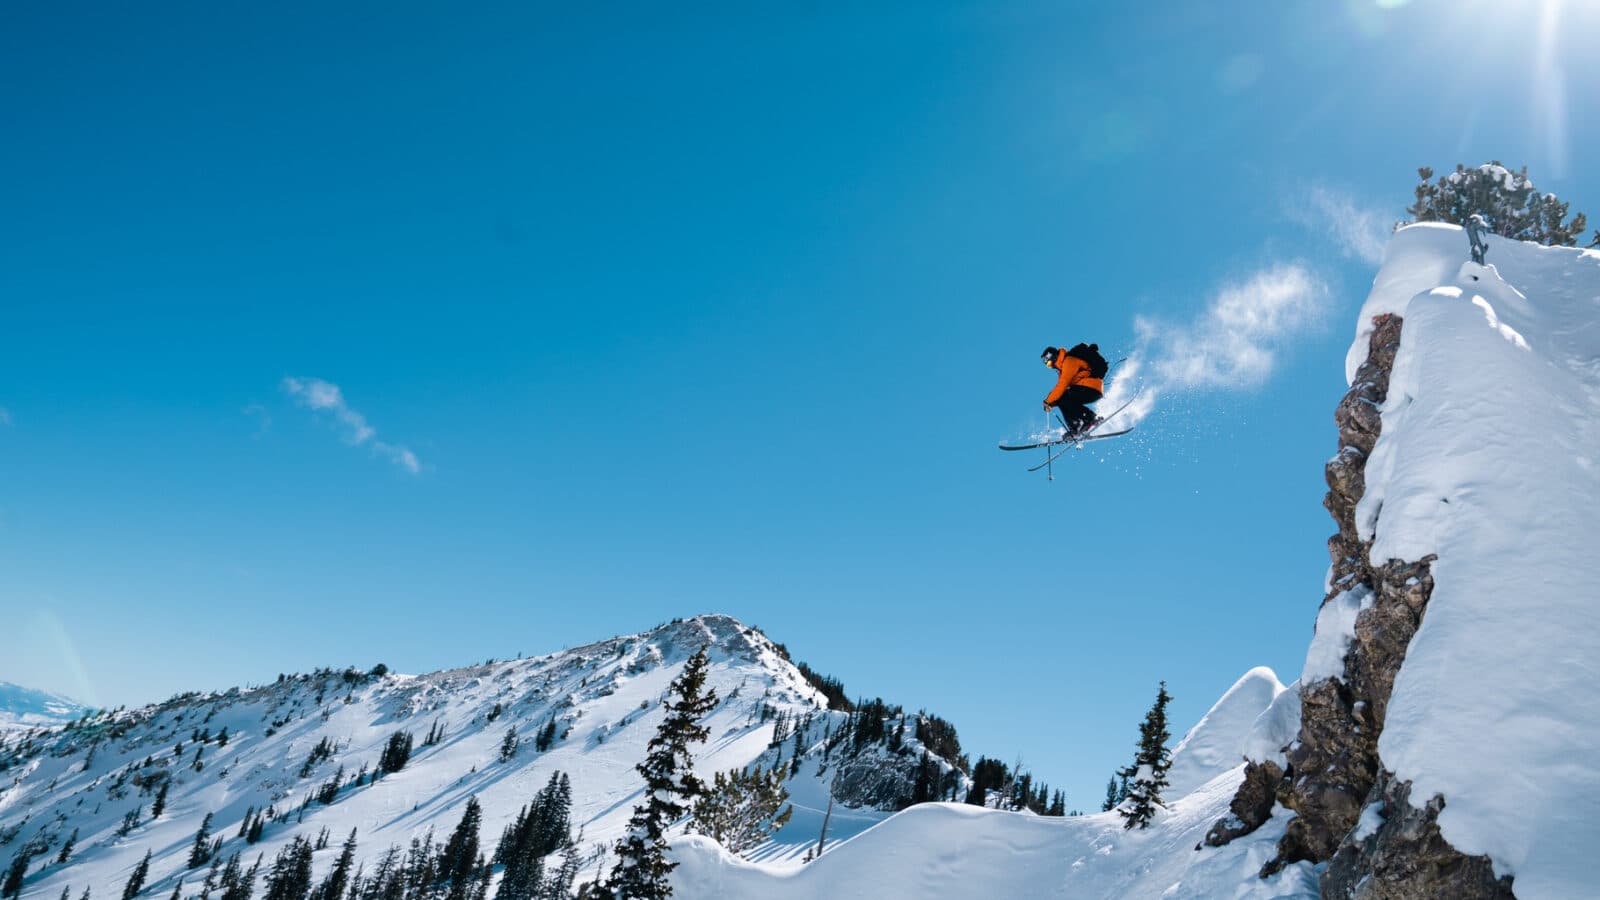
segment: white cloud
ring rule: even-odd
[[[373,452],[384,457],[412,474],[420,473],[422,466],[415,454],[406,447],[375,440],[377,433],[362,414],[348,405],[339,386],[317,378],[291,377],[282,379],[282,389],[301,406],[331,415],[337,424],[343,440],[352,445],[369,445]]]
[[[1315,185],[1310,188],[1292,205],[1286,209],[1289,218],[1308,229],[1326,234],[1344,256],[1375,265],[1381,263],[1394,221],[1378,209],[1360,207],[1350,195],[1325,186]]]
[[[1302,263],[1279,263],[1219,289],[1202,312],[1189,322],[1175,322],[1140,316],[1134,322],[1138,341],[1135,351],[1113,376],[1109,393],[1098,405],[1103,415],[1131,399],[1135,400],[1119,418],[1129,425],[1149,415],[1161,394],[1181,389],[1243,389],[1258,386],[1269,378],[1277,366],[1279,347],[1320,321],[1324,299],[1331,293],[1327,283]]]
[[[386,457],[412,474],[419,474],[421,470],[420,462],[414,453],[406,447],[395,445],[391,445],[381,441],[374,441],[372,446],[374,451]]]

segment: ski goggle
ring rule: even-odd
[[[1055,361],[1053,357],[1047,355],[1042,357],[1042,361],[1047,367],[1052,366]]]

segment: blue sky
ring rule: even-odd
[[[1416,166],[1505,159],[1579,207],[1600,214],[1592,108],[1600,76],[1592,8],[1417,1],[1409,3],[1142,4],[732,4],[691,8],[370,4],[273,8],[12,6],[0,31],[0,207],[0,677],[111,706],[343,663],[421,671],[573,645],[707,610],[741,616],[856,692],[936,711],[955,722],[970,753],[1017,757],[1085,809],[1128,755],[1158,679],[1168,680],[1180,731],[1253,664],[1297,675],[1322,589],[1329,520],[1320,503],[1346,349],[1383,234],[1409,201]],[[1040,423],[1041,347],[1083,339],[1135,357],[1155,405],[1134,436],[1062,462],[1050,483],[993,446]]]

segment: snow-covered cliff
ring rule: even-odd
[[[1328,545],[1333,562],[1302,677],[1286,691],[1259,669],[1241,681],[1179,745],[1170,807],[1147,832],[1124,832],[1113,814],[1054,820],[949,806],[908,809],[803,870],[745,864],[699,839],[682,843],[683,882],[698,897],[1427,897],[1574,897],[1592,894],[1589,852],[1600,832],[1600,768],[1591,749],[1599,743],[1600,555],[1593,550],[1600,531],[1600,253],[1489,238],[1488,265],[1472,264],[1461,228],[1418,224],[1396,232],[1359,319],[1346,374],[1352,387],[1336,414],[1341,448],[1328,466],[1328,507],[1339,529]]]

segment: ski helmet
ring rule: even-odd
[[[1053,346],[1047,346],[1040,356],[1047,364],[1053,364],[1061,351]]]

